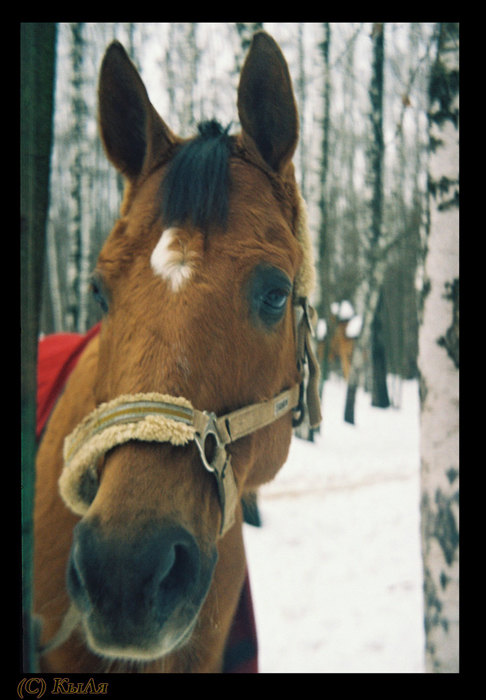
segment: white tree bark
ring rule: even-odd
[[[459,669],[459,361],[458,353],[459,324],[459,216],[457,203],[459,168],[458,91],[452,87],[457,84],[451,76],[458,71],[458,37],[456,29],[442,27],[434,80],[447,80],[449,96],[445,105],[442,92],[438,100],[436,91],[431,90],[430,130],[432,149],[429,169],[431,186],[430,207],[430,226],[425,271],[427,289],[419,338],[419,365],[421,380],[421,483],[422,543],[424,574],[424,618],[426,637],[426,672],[457,673]],[[450,115],[443,118],[447,109]]]

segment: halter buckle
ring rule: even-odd
[[[218,476],[222,476],[227,457],[225,445],[220,436],[217,426],[217,417],[214,413],[204,411],[203,413],[207,420],[202,432],[197,431],[194,438],[197,445],[203,465],[210,472],[215,472]],[[214,440],[214,444],[206,444],[209,437]]]
[[[226,451],[224,442],[221,437],[217,427],[217,416],[213,413],[203,412],[207,421],[202,431],[197,431],[194,438],[200,454],[201,460],[205,468],[215,475],[222,514],[220,534],[224,534],[234,522],[234,514],[236,503],[238,499],[238,492],[229,456]],[[206,445],[209,435],[214,439],[214,445]],[[212,454],[207,454],[210,449]]]
[[[315,320],[316,314],[315,309],[311,305],[307,297],[303,300],[302,304],[305,320],[309,331],[311,335],[311,337],[316,338],[315,324]]]
[[[299,400],[297,406],[293,410],[292,423],[292,427],[295,428],[299,427],[302,423],[304,419],[305,415],[305,407],[304,390],[305,382],[301,381],[299,388]]]

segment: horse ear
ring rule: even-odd
[[[121,44],[115,40],[108,48],[105,54],[100,71],[98,94],[99,123],[102,138],[108,158],[125,176],[132,180],[150,169],[176,139],[151,104],[145,87],[135,67]]]
[[[241,124],[244,132],[251,136],[265,161],[276,171],[282,170],[292,157],[297,144],[299,131],[298,116],[289,70],[285,59],[277,43],[264,31],[255,33],[247,58],[242,69],[238,91],[238,110]]]

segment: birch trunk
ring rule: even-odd
[[[72,140],[76,147],[73,150],[69,167],[71,180],[71,199],[72,213],[69,225],[69,249],[66,273],[67,279],[66,329],[70,331],[81,331],[80,316],[80,308],[82,284],[81,272],[83,252],[82,245],[82,235],[83,219],[82,214],[83,198],[82,194],[83,178],[83,153],[85,136],[84,129],[85,107],[82,93],[83,77],[83,23],[76,23],[71,26],[72,36],[71,54],[72,66],[72,97],[71,106],[73,118]]]
[[[429,170],[430,225],[425,270],[426,295],[419,338],[419,364],[421,383],[421,490],[422,546],[424,573],[424,619],[426,638],[426,672],[459,672],[459,418],[458,413],[459,391],[459,357],[458,353],[459,331],[459,285],[458,256],[459,252],[458,175],[459,170],[458,123],[459,112],[458,99],[458,25],[438,25],[438,54],[431,76],[429,124],[431,151]]]

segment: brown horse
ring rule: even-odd
[[[89,342],[50,418],[38,452],[35,521],[35,609],[42,622],[41,669],[46,672],[221,672],[227,638],[245,577],[241,498],[275,476],[287,457],[293,421],[303,413],[303,375],[315,386],[314,364],[310,349],[308,296],[312,276],[303,204],[296,184],[291,160],[298,140],[298,117],[288,68],[278,45],[263,31],[255,36],[240,77],[237,100],[242,132],[232,136],[215,121],[201,124],[198,136],[185,140],[176,137],[152,107],[141,79],[119,42],[108,47],[99,76],[99,126],[108,158],[125,177],[126,189],[119,219],[101,251],[94,275],[93,289],[105,312],[100,333]],[[318,422],[318,407],[309,409]],[[302,310],[297,324],[295,308]]]

